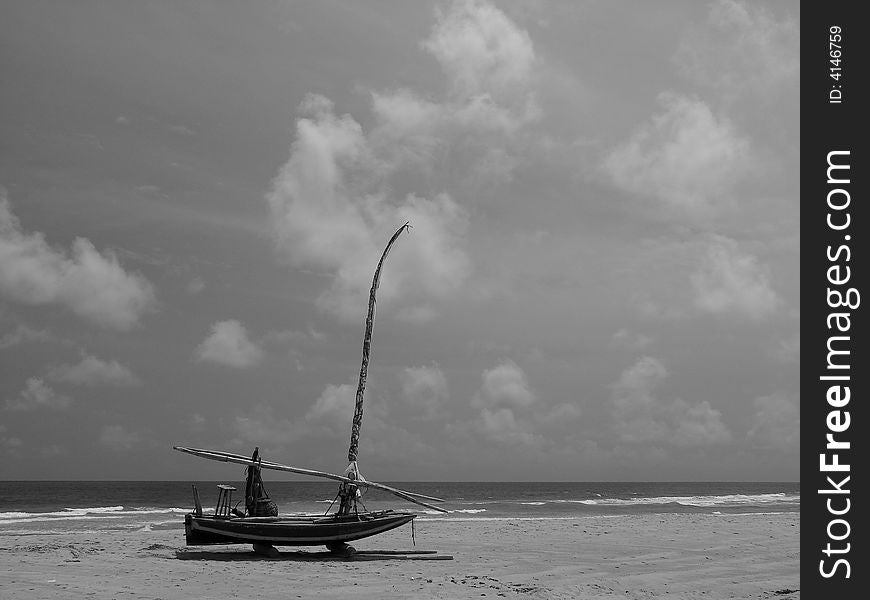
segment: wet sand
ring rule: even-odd
[[[453,560],[339,560],[318,558],[321,548],[298,549],[282,548],[282,557],[270,559],[254,554],[249,546],[185,547],[182,528],[147,531],[96,531],[5,535],[0,528],[0,599],[69,599],[318,598],[566,598],[799,599],[799,513],[762,515],[706,515],[666,514],[535,520],[417,520],[415,547],[412,543],[410,526],[353,543],[358,550],[433,550],[453,556]]]

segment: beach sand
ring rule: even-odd
[[[417,520],[416,547],[454,556],[452,560],[374,560],[364,561],[304,560],[290,547],[281,558],[269,559],[253,554],[249,546],[185,547],[182,529],[0,535],[0,599],[69,599],[318,598],[692,598],[799,599],[799,513],[760,515],[655,514],[551,520]],[[410,525],[354,544],[357,549],[413,550]]]

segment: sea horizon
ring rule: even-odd
[[[731,515],[800,513],[800,482],[390,482],[412,491],[444,499],[445,514],[410,504],[385,493],[370,488],[363,496],[363,505],[370,510],[399,510],[417,512],[419,520],[512,520],[593,519],[644,514]],[[217,498],[217,484],[228,483],[236,487],[233,504],[243,502],[244,481],[225,479],[204,481],[6,481],[0,490],[0,536],[52,531],[129,529],[134,530],[183,529],[183,516],[194,508],[192,486],[196,486],[206,512],[210,510]],[[266,481],[266,489],[279,507],[280,513],[288,515],[323,514],[331,509],[336,496],[337,484],[323,481]]]

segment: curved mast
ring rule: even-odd
[[[355,409],[353,418],[348,457],[349,464],[346,473],[354,475],[353,479],[359,479],[357,464],[359,438],[363,412],[363,403],[370,352],[372,332],[375,313],[376,295],[384,262],[391,248],[401,233],[410,228],[409,222],[407,222],[392,235],[380,259],[375,272],[370,292],[367,318],[362,350],[362,359],[355,403]]]

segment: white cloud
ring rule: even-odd
[[[789,363],[800,362],[801,343],[799,333],[795,335],[779,340],[775,347],[771,349],[771,355],[777,360],[784,363]]]
[[[456,438],[466,452],[477,454],[501,451],[498,446],[521,447],[534,453],[544,450],[557,453],[565,446],[565,438],[560,436],[560,431],[569,428],[572,434],[576,432],[572,425],[582,416],[579,404],[564,402],[549,406],[540,399],[530,385],[523,369],[511,360],[506,359],[494,367],[483,372],[479,391],[471,398],[470,406],[478,411],[469,419],[448,423],[445,428],[446,433]]]
[[[63,409],[69,406],[71,402],[70,398],[57,392],[45,383],[43,379],[32,377],[27,380],[24,388],[15,399],[7,399],[6,406],[8,410],[25,411],[34,410],[42,408],[55,409]]]
[[[141,435],[135,432],[132,432],[120,425],[109,425],[102,428],[99,438],[99,443],[115,451],[124,451],[129,450],[138,444],[142,439]]]
[[[142,275],[126,272],[112,251],[100,253],[88,239],[79,237],[73,242],[71,255],[49,246],[41,232],[27,234],[22,230],[19,220],[13,215],[8,200],[0,195],[0,296],[12,301],[30,305],[60,304],[77,315],[97,324],[121,330],[129,330],[137,324],[141,316],[156,305],[153,287]]]
[[[233,430],[237,438],[233,439],[230,445],[239,446],[244,446],[247,453],[252,446],[259,446],[262,454],[283,450],[298,437],[304,433],[305,429],[299,419],[287,419],[274,414],[270,408],[256,405],[254,408],[246,410],[243,416],[237,416],[233,421]]]
[[[800,37],[798,22],[793,19],[776,20],[763,5],[749,4],[732,0],[719,0],[712,4],[706,24],[693,29],[680,46],[675,57],[676,66],[694,82],[712,89],[720,96],[733,97],[751,94],[764,100],[768,99],[786,84],[797,84],[800,73],[799,49]]]
[[[705,401],[692,404],[678,398],[668,401],[662,401],[653,394],[653,390],[667,378],[669,373],[657,359],[645,355],[623,373],[613,388],[612,407],[616,433],[621,442],[632,444],[654,444],[695,447],[721,444],[731,441],[731,433],[721,421],[721,413]]]
[[[50,333],[44,330],[35,330],[23,324],[18,324],[14,330],[1,336],[0,337],[0,350],[16,346],[22,343],[33,342],[45,342],[50,341],[54,338]]]
[[[531,446],[540,446],[545,440],[535,432],[536,424],[535,415],[531,413],[531,409],[537,402],[537,397],[530,387],[524,371],[513,361],[506,359],[498,365],[483,372],[480,391],[471,399],[471,406],[480,410],[478,416],[467,425],[461,424],[452,428],[457,431],[469,429],[490,442]]]
[[[256,365],[263,357],[263,352],[261,348],[249,339],[246,328],[237,320],[228,320],[214,323],[210,335],[196,348],[196,357],[200,360],[238,368],[246,368]]]
[[[336,443],[348,443],[353,418],[356,392],[356,385],[346,384],[327,384],[320,395],[307,411],[302,418],[289,418],[277,415],[270,406],[257,406],[245,412],[243,416],[236,417],[233,423],[233,429],[238,438],[239,443],[258,445],[275,450],[281,450],[300,440],[307,440],[314,447],[332,446]],[[384,410],[371,398],[365,398],[363,430],[370,432],[383,430],[385,425],[380,416]]]
[[[500,407],[525,409],[531,407],[536,401],[535,395],[530,388],[524,371],[515,363],[508,359],[491,369],[484,371],[482,378],[482,384],[480,392],[472,399],[472,406],[479,408],[493,408]]]
[[[759,447],[798,450],[800,443],[800,411],[798,398],[780,391],[771,395],[759,397],[754,400],[754,404],[756,411],[751,429],[748,433],[748,440]]]
[[[603,163],[604,170],[618,187],[632,193],[656,199],[670,214],[696,219],[705,219],[719,212],[729,200],[727,193],[735,183],[748,173],[751,166],[749,141],[738,134],[730,122],[725,117],[717,117],[704,101],[675,94],[663,94],[659,97],[664,111],[653,117],[652,122],[638,130],[629,141],[613,150]]]
[[[484,408],[473,424],[476,431],[490,441],[512,445],[539,445],[543,440],[530,429],[529,424],[516,418],[513,410],[509,408],[500,408],[490,409]]]
[[[205,281],[200,277],[195,277],[188,282],[187,289],[188,293],[192,295],[196,295],[200,293],[205,289],[206,285]]]
[[[69,383],[80,385],[108,385],[124,387],[140,384],[139,380],[129,367],[121,364],[115,360],[106,361],[91,355],[87,355],[78,363],[74,365],[62,365],[51,368],[47,377],[53,381]]]
[[[69,456],[71,453],[66,447],[58,444],[49,444],[40,448],[40,455],[45,458],[52,459],[65,456]]]
[[[409,323],[418,324],[426,323],[432,321],[437,315],[434,307],[429,304],[422,304],[417,306],[407,307],[399,310],[396,315],[396,319]]]
[[[21,447],[23,443],[21,439],[15,436],[9,437],[0,437],[0,447],[1,447],[7,450],[15,450]]]
[[[671,434],[671,442],[677,446],[690,446],[694,447],[726,443],[732,441],[732,435],[728,429],[721,420],[721,412],[713,408],[706,400],[692,404],[676,397],[668,408],[672,422],[673,430]]]
[[[188,425],[190,431],[197,433],[201,433],[207,430],[208,421],[205,416],[195,413],[189,418]]]
[[[549,409],[540,413],[537,420],[541,423],[548,425],[563,425],[579,419],[582,413],[581,408],[575,404],[565,403],[560,403]]]
[[[7,428],[0,424],[0,448],[9,451],[14,452],[24,444],[18,436],[6,436]]]
[[[461,248],[468,218],[466,211],[446,194],[435,195],[431,200],[410,195],[402,202],[391,201],[375,189],[381,184],[384,165],[372,152],[359,124],[348,115],[339,117],[332,113],[332,103],[323,97],[310,97],[303,108],[314,113],[313,117],[300,119],[297,125],[297,136],[290,158],[274,181],[272,190],[267,197],[272,213],[278,246],[292,265],[325,270],[333,274],[333,286],[318,300],[320,307],[350,318],[358,318],[363,311],[374,268],[389,237],[406,220],[414,226],[409,238],[401,240],[382,279],[378,301],[389,302],[401,297],[442,296],[456,289],[469,273],[468,259]]]
[[[310,420],[321,420],[345,423],[349,430],[354,411],[356,388],[348,384],[337,385],[329,384],[306,414],[305,419]]]
[[[431,418],[439,414],[449,396],[446,377],[443,372],[437,365],[430,366],[412,367],[406,368],[398,375],[402,386],[402,398],[425,418]]]
[[[182,136],[189,137],[194,137],[197,135],[196,131],[191,128],[181,124],[177,125],[169,126],[169,131]]]
[[[301,435],[321,439],[330,439],[346,443],[349,439],[355,408],[357,385],[345,384],[340,385],[328,384],[315,402],[304,415],[304,430]],[[383,404],[377,397],[372,397],[371,391],[367,390],[368,394],[364,397],[364,413],[362,430],[369,434],[361,434],[368,444],[372,438],[366,437],[374,432],[383,432],[389,427],[395,432],[398,428],[388,426],[382,418],[385,411]]]
[[[518,88],[523,92],[532,74],[535,63],[535,55],[531,40],[527,32],[519,28],[500,10],[490,3],[476,0],[456,0],[446,12],[439,11],[437,22],[429,38],[422,45],[437,59],[450,83],[454,94],[465,98],[489,95],[500,101],[515,94]]]
[[[735,240],[722,236],[712,236],[701,265],[691,277],[695,306],[700,310],[716,314],[731,312],[745,315],[751,318],[758,319],[771,314],[781,305],[781,300],[772,288],[768,278],[767,269],[752,255],[741,250]]]
[[[436,315],[432,301],[450,294],[463,284],[472,269],[463,247],[470,213],[445,191],[505,180],[516,163],[509,147],[519,128],[539,116],[532,85],[536,59],[529,35],[488,2],[456,2],[437,16],[437,23],[421,46],[441,64],[449,87],[446,97],[435,101],[408,89],[372,92],[373,125],[367,133],[351,115],[338,115],[330,99],[311,94],[302,104],[291,156],[274,181],[268,197],[278,246],[292,266],[324,270],[334,276],[332,286],[317,299],[321,308],[348,318],[359,318],[380,252],[392,232],[406,220],[415,228],[390,259],[378,301],[398,304],[397,314],[410,321],[429,321]]]
[[[400,164],[407,161],[428,165],[433,163],[446,146],[441,131],[446,125],[449,119],[449,115],[444,105],[421,97],[406,88],[392,91],[372,92],[372,110],[378,121],[378,127],[372,134],[374,144],[379,148],[389,151],[392,143],[394,150],[397,146],[405,156],[395,150],[388,155],[396,162]]]
[[[525,111],[517,111],[496,103],[488,96],[472,98],[463,102],[449,101],[438,103],[420,97],[408,90],[372,93],[373,110],[377,119],[376,126],[369,135],[372,146],[384,161],[385,174],[401,173],[404,179],[431,185],[442,173],[450,173],[450,178],[441,178],[441,186],[462,190],[509,181],[518,162],[515,156],[517,147],[522,140],[518,135],[522,127],[537,117],[535,105],[530,103]],[[416,180],[410,177],[419,171]]]
[[[457,1],[445,12],[438,11],[436,24],[431,34],[421,45],[441,64],[449,89],[447,95],[439,101],[424,97],[412,90],[402,89],[372,93],[372,108],[378,121],[370,137],[380,156],[389,157],[392,169],[409,164],[422,168],[429,177],[436,167],[451,171],[451,178],[470,183],[507,181],[517,162],[510,149],[522,127],[541,116],[535,93],[536,58],[530,37],[501,11],[488,2]]]
[[[267,332],[262,339],[263,343],[282,345],[308,345],[321,343],[326,339],[326,335],[310,326],[305,331],[297,330],[275,330]]]
[[[627,348],[631,350],[641,350],[646,348],[653,343],[653,339],[646,335],[631,331],[625,328],[621,328],[612,336],[612,344]]]

